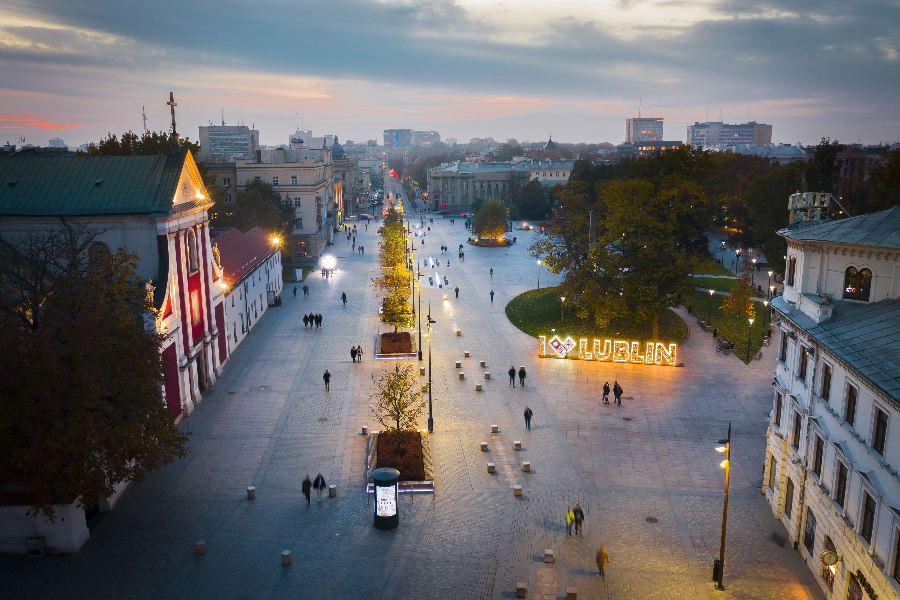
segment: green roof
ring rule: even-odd
[[[0,216],[76,216],[130,214],[144,215],[167,214],[171,209],[188,151],[184,148],[179,154],[140,156],[0,157]]]

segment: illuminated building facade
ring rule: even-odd
[[[659,141],[663,140],[663,118],[637,118],[626,118],[626,143],[635,143],[649,141]]]
[[[706,149],[712,147],[735,146],[765,146],[771,144],[772,136],[772,125],[762,124],[752,121],[744,124],[726,124],[722,122],[697,122],[687,126],[687,143],[693,147]]]

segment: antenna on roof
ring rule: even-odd
[[[641,104],[642,100],[643,99],[639,98],[639,119],[641,116]]]
[[[148,136],[147,123],[147,118],[145,112],[145,105],[142,104],[142,114],[143,122],[144,136]]]
[[[224,107],[221,107],[221,125],[224,126],[225,126],[224,113]]]

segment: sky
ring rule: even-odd
[[[142,109],[145,105],[149,130],[169,128],[169,92],[175,92],[178,132],[196,141],[200,125],[225,123],[255,125],[263,145],[283,144],[299,126],[346,140],[381,139],[384,128],[431,129],[464,142],[474,137],[541,141],[622,143],[627,116],[664,117],[666,139],[683,140],[689,122],[721,119],[730,123],[752,120],[773,125],[773,142],[811,144],[823,137],[870,144],[900,140],[900,1],[886,0],[294,0],[4,0],[0,5],[0,142],[44,144],[58,136],[71,146],[100,139],[108,132],[143,131]]]

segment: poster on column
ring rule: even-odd
[[[375,486],[376,500],[375,507],[377,516],[382,517],[391,517],[397,514],[396,491],[396,484],[389,486]]]

